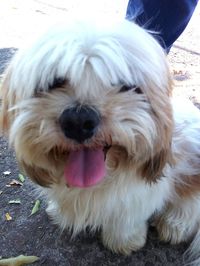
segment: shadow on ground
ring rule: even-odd
[[[0,75],[2,74],[10,60],[13,56],[17,50],[16,48],[12,47],[8,48],[1,48],[0,51]]]

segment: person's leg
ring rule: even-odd
[[[164,49],[165,49],[168,53],[172,45],[181,34],[186,27],[191,17],[198,2],[198,0],[129,0],[126,13],[126,18],[129,20],[134,20],[138,25],[142,26],[148,30],[159,33],[154,35]]]

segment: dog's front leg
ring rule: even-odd
[[[104,245],[106,246],[114,252],[123,254],[128,255],[133,251],[135,251],[141,248],[145,245],[146,241],[147,229],[147,222],[145,221],[133,221],[128,217],[124,217],[124,216],[119,219],[113,220],[102,229],[102,237]]]

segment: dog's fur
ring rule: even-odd
[[[194,238],[190,251],[196,260],[199,254],[200,238],[200,117],[200,113],[190,102],[172,100],[172,83],[165,53],[149,33],[131,22],[124,21],[100,26],[88,23],[78,23],[53,29],[43,36],[31,47],[17,54],[8,69],[1,90],[2,103],[0,120],[2,131],[8,136],[10,144],[14,147],[18,162],[30,178],[42,186],[42,190],[48,201],[47,213],[63,228],[70,228],[75,234],[89,226],[93,230],[100,228],[104,245],[116,252],[129,253],[143,247],[146,241],[147,223],[150,217],[154,216],[154,223],[162,240],[177,243]],[[75,150],[103,148],[109,146],[105,159],[106,175],[100,183],[86,188],[74,187],[68,185],[64,176],[64,170],[70,152]],[[80,144],[73,140],[65,137],[59,125],[59,118],[64,110],[73,107],[76,103],[96,109],[100,115],[100,124],[94,136]],[[54,81],[58,78],[63,80],[61,86]],[[192,263],[199,265],[199,260]]]

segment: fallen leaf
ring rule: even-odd
[[[21,204],[21,200],[19,199],[15,199],[17,200],[11,200],[10,199],[9,204]]]
[[[6,185],[6,187],[17,186],[24,186],[22,185],[24,184],[19,181],[15,179],[13,179],[10,183]]]
[[[2,173],[6,176],[10,175],[12,173],[9,171],[5,171]]]
[[[40,200],[36,200],[33,208],[32,207],[31,215],[35,214],[37,211],[38,213],[38,211],[40,207]]]
[[[25,178],[21,173],[20,175],[19,173],[18,178],[21,183],[24,183],[25,179]]]
[[[9,213],[6,213],[5,215],[6,217],[7,222],[8,221],[12,220],[12,218]],[[1,264],[0,263],[0,265],[1,265]]]
[[[17,257],[13,257],[5,259],[1,259],[0,262],[0,266],[21,266],[27,264],[33,263],[39,260],[39,258],[35,256],[27,256],[21,255]]]

